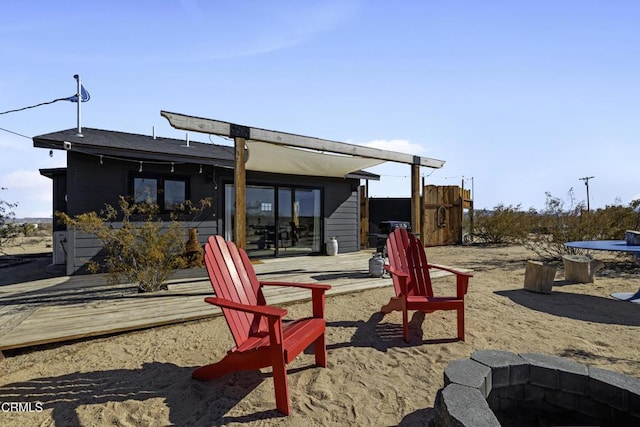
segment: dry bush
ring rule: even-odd
[[[4,249],[12,243],[19,234],[19,228],[15,221],[15,215],[14,210],[17,204],[7,202],[3,200],[0,200],[0,255],[5,253]]]
[[[627,206],[614,205],[592,211],[587,211],[583,202],[576,203],[572,188],[568,193],[568,202],[546,192],[545,209],[539,212],[533,209],[526,212],[520,210],[520,206],[507,206],[500,204],[491,211],[476,211],[474,236],[487,243],[518,243],[531,250],[544,260],[558,259],[567,254],[583,253],[584,250],[566,247],[565,243],[571,241],[596,240],[619,240],[624,239],[625,230],[640,228],[640,200],[634,201]]]
[[[520,210],[520,205],[515,206],[499,204],[491,211],[482,210],[474,212],[474,237],[485,243],[493,244],[514,243],[518,242],[524,239],[529,232],[530,226],[530,215]]]
[[[197,207],[190,202],[175,207],[168,227],[160,217],[157,205],[143,203],[139,204],[130,203],[126,198],[121,196],[119,204],[120,211],[109,205],[100,213],[90,212],[71,217],[64,213],[57,213],[57,217],[69,226],[94,235],[101,241],[107,253],[104,266],[94,261],[90,261],[87,266],[90,272],[99,272],[105,267],[111,284],[125,281],[138,284],[139,292],[151,292],[167,288],[165,282],[173,271],[186,266],[184,255],[186,231],[176,217],[181,213],[195,214],[202,208],[210,206],[211,202],[206,200],[201,201],[201,206]],[[114,221],[122,222],[122,226],[116,227]]]

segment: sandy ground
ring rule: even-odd
[[[304,353],[288,366],[292,413],[288,418],[276,413],[271,371],[233,373],[212,382],[196,382],[189,377],[194,368],[220,359],[233,344],[223,317],[66,344],[19,351],[0,361],[0,402],[27,402],[33,412],[0,412],[0,425],[13,426],[140,426],[191,425],[366,426],[425,425],[434,416],[433,408],[436,391],[443,386],[443,370],[450,361],[469,357],[474,350],[485,349],[543,353],[570,358],[578,362],[640,377],[640,305],[613,300],[608,294],[619,291],[633,292],[640,288],[640,272],[634,263],[621,263],[604,253],[605,266],[593,284],[566,284],[559,269],[552,295],[538,294],[522,290],[526,259],[535,259],[534,254],[520,247],[434,247],[427,250],[431,262],[474,269],[466,302],[466,342],[456,341],[455,312],[418,313],[412,316],[410,344],[401,339],[401,318],[399,312],[384,316],[378,311],[391,295],[391,287],[327,298],[328,369],[313,367],[313,354]],[[310,313],[310,302],[287,305],[291,318]],[[450,293],[454,283],[452,277],[437,280],[435,290]],[[0,274],[10,274],[11,268],[0,269]]]

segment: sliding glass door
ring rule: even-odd
[[[276,186],[246,186],[246,229],[247,253],[254,257],[282,256],[320,252],[322,247],[321,189]],[[234,187],[231,183],[225,186],[225,238],[232,239],[233,233],[235,209],[234,202]]]

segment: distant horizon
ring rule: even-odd
[[[8,222],[24,222],[27,220],[35,220],[39,221],[36,223],[49,222],[53,223],[53,217],[17,217]]]
[[[48,222],[53,223],[53,215],[48,216],[28,216],[16,217],[10,220],[13,222],[28,222],[25,220],[37,220],[36,224],[37,223]],[[400,199],[407,200],[411,197],[394,196],[381,196],[377,197],[369,197],[369,199]],[[474,211],[493,211],[496,206],[489,208],[474,208]],[[520,206],[520,211],[525,212],[529,211],[531,209]],[[607,207],[606,205],[605,207],[591,208],[592,211],[596,211],[600,209],[606,209]],[[629,207],[630,203],[624,203],[615,206]],[[536,209],[536,212],[543,212],[545,209]],[[516,207],[517,205],[502,204],[505,206],[509,206]]]

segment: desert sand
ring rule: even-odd
[[[234,344],[223,317],[57,345],[20,350],[0,361],[0,402],[29,402],[34,412],[0,412],[0,424],[8,426],[142,426],[191,425],[366,426],[425,425],[433,417],[436,392],[443,386],[443,371],[450,361],[469,357],[475,350],[492,349],[520,352],[536,352],[566,357],[581,363],[640,377],[640,305],[613,300],[610,292],[630,292],[640,289],[640,268],[630,261],[624,262],[603,252],[596,255],[607,263],[590,285],[565,283],[560,268],[551,294],[539,294],[522,290],[526,261],[537,257],[530,251],[518,246],[488,247],[471,245],[428,248],[429,261],[474,270],[466,302],[466,341],[456,341],[455,312],[413,313],[409,345],[401,338],[401,317],[398,312],[384,316],[378,311],[393,293],[390,287],[326,298],[328,369],[313,367],[313,355],[305,352],[287,367],[292,410],[291,416],[282,417],[275,410],[273,383],[269,370],[234,373],[212,382],[197,382],[189,377],[194,368],[220,359]],[[303,316],[310,312],[310,302],[287,304],[290,317]],[[452,292],[455,283],[451,277],[436,280],[436,292]],[[11,274],[6,267],[0,274]]]

